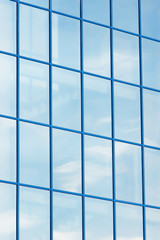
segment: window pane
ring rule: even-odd
[[[0,179],[11,181],[16,181],[16,121],[3,118],[0,118]]]
[[[100,0],[102,1],[96,0],[86,0],[84,1],[83,2],[83,17],[86,19],[108,25],[110,25],[110,7],[109,0]]]
[[[155,146],[160,147],[160,123],[159,125],[160,121],[160,94],[157,92],[150,91],[146,90],[144,90],[144,138],[145,144]]]
[[[53,104],[53,121],[54,125],[61,126],[67,128],[80,130],[81,128],[81,83],[80,74],[76,72],[66,70],[59,68],[53,68],[53,77],[52,86],[53,92],[52,96]]]
[[[16,58],[2,54],[0,54],[0,114],[15,116],[16,114]]]
[[[124,84],[119,83],[115,83],[115,132],[116,138],[121,139],[128,140],[126,141],[140,142],[141,137],[140,116],[140,89],[136,87],[134,87]]]
[[[46,127],[33,124],[30,124],[21,122],[20,127],[20,178],[21,182],[33,185],[38,185],[42,186],[49,187],[49,129]]]
[[[143,240],[143,226],[142,213],[142,209],[143,208],[132,205],[117,203],[116,211],[117,221],[116,225],[117,229],[117,240],[126,239],[132,239]]]
[[[22,118],[31,120],[35,121],[48,123],[49,121],[49,68],[47,65],[29,61],[21,59],[20,62],[20,114]]]
[[[159,29],[160,16],[159,12],[160,6],[160,1],[158,0],[141,0],[142,18],[142,34],[147,36],[155,38],[160,39],[160,27]]]
[[[50,7],[49,6],[49,2],[48,1],[50,0],[20,0],[22,1],[30,4],[36,5],[46,8]]]
[[[0,239],[7,240],[16,240],[16,187],[13,185],[6,184],[0,183],[0,224]]]
[[[116,183],[116,198],[122,200],[133,202],[141,202],[142,200],[142,176],[141,163],[141,148],[137,146],[134,145],[117,142],[115,144],[115,155]]]
[[[94,77],[85,74],[84,79],[84,125],[85,131],[98,134],[101,135],[111,136],[111,82],[105,79]]]
[[[78,69],[80,69],[80,22],[77,20],[67,17],[62,16],[57,14],[53,14],[52,17],[52,28],[53,40],[52,53],[53,63],[56,64],[73,68]]]
[[[54,192],[53,195],[53,220],[54,224],[53,229],[53,238],[56,240],[70,240],[68,239],[82,240],[82,206],[81,201],[82,203],[81,197],[76,196],[67,194],[63,194]]]
[[[147,240],[155,240],[159,238],[160,234],[160,210],[158,209],[146,208],[146,234]]]
[[[113,213],[112,202],[111,202],[100,200],[90,198],[86,198],[85,201],[85,213],[86,221],[85,219],[86,227],[86,240],[112,240],[113,238]]]
[[[85,71],[97,74],[106,76],[110,77],[110,30],[106,28],[102,27],[92,24],[84,22],[84,69]]]
[[[146,203],[152,205],[160,206],[160,194],[159,190],[160,182],[160,151],[158,150],[151,149],[145,148],[145,183],[146,199]]]
[[[154,41],[146,40],[148,39],[143,39],[142,46],[142,51],[143,57],[142,57],[143,75],[143,82],[145,86],[153,88],[160,89],[160,68],[159,70],[160,62],[160,43]]]
[[[23,187],[21,187],[20,190],[20,239],[27,240],[27,239],[42,240],[50,240],[50,196],[48,191],[46,191],[35,189]]]
[[[81,192],[81,136],[80,134],[54,129],[53,132],[53,160],[54,158],[53,167],[53,180],[54,188],[68,191],[72,191]]]
[[[128,82],[139,84],[139,38],[132,35],[123,33],[116,31],[114,31],[113,41],[114,57],[114,78],[122,80]]]
[[[138,0],[113,0],[113,21],[114,27],[115,27],[132,32],[134,32],[138,33]]]
[[[80,15],[80,0],[52,0],[52,6],[53,10],[61,12],[72,15],[79,17]]]
[[[39,59],[44,61],[48,61],[49,55],[49,13],[46,11],[38,9],[33,7],[29,7],[22,4],[20,6],[20,54],[31,58]]]
[[[0,0],[0,31],[1,35],[0,40],[0,50],[11,52],[15,53],[16,51],[16,3],[12,2],[8,0]]]
[[[112,198],[112,142],[105,139],[97,138],[95,137],[85,136],[85,191],[87,194],[105,197],[109,197]]]

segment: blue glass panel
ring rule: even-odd
[[[23,240],[33,239],[36,240],[50,240],[50,195],[48,191],[46,191],[35,189],[23,187],[21,187],[20,190],[20,239]]]
[[[157,240],[159,238],[160,234],[160,210],[158,209],[146,208],[146,239],[149,240]]]
[[[122,80],[128,82],[139,84],[139,38],[135,36],[117,31],[114,31],[113,39],[113,43],[114,65],[114,78]]]
[[[49,187],[49,133],[49,129],[46,127],[33,124],[30,124],[21,122],[20,125],[20,181],[23,183],[34,185],[38,185],[42,186]]]
[[[53,224],[54,222],[53,229],[53,239],[60,240],[73,240],[71,239],[78,240],[82,240],[82,201],[81,197],[76,196],[67,194],[58,193],[54,192],[53,195]]]
[[[105,76],[110,76],[110,30],[106,28],[92,24],[84,22],[84,36],[83,34],[84,40],[84,69],[85,71]]]
[[[72,191],[81,192],[81,136],[80,134],[54,129],[53,132],[53,160],[54,158],[53,165],[53,182],[54,188],[68,191]]]
[[[141,140],[141,133],[140,108],[140,89],[137,87],[133,87],[125,84],[117,83],[116,81],[115,86],[115,132],[116,138],[136,142],[140,142]]]
[[[80,69],[80,21],[67,17],[62,16],[57,14],[53,14],[52,17],[52,32],[53,36],[52,49],[52,53],[53,63],[56,64],[73,68],[78,69]]]
[[[85,201],[85,213],[86,221],[85,219],[86,229],[86,240],[112,240],[113,238],[113,211],[112,202],[111,202],[100,200],[90,198],[86,198]]]
[[[112,198],[112,142],[104,139],[89,136],[85,136],[85,142],[84,140],[85,146],[85,191],[87,194],[105,197],[109,197]]]
[[[20,62],[20,114],[21,118],[27,119],[29,120],[47,123],[49,122],[49,67],[46,65],[21,59]]]
[[[50,0],[20,0],[23,2],[29,3],[30,4],[37,5],[41,7],[48,8],[49,6],[49,2],[48,1]]]
[[[52,8],[53,10],[61,12],[72,15],[79,17],[80,15],[80,0],[52,0]]]
[[[76,72],[70,71],[55,67],[53,70],[52,93],[53,99],[52,97],[53,103],[52,101],[53,109],[53,124],[59,126],[61,126],[67,128],[80,130],[81,128],[81,83],[80,74]]]
[[[24,6],[26,5],[21,4],[20,7],[20,54],[28,57],[37,59],[45,61],[48,61],[49,57],[49,12],[32,7]]]
[[[0,114],[15,116],[16,114],[16,58],[7,55],[1,54],[0,55]]]
[[[105,79],[94,77],[85,74],[84,79],[84,125],[85,131],[98,134],[101,135],[111,136],[111,82]]]

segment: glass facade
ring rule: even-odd
[[[160,79],[159,75],[160,51],[160,30],[159,26],[160,18],[159,12],[160,0],[4,0],[0,0],[0,151],[0,239],[5,240],[146,240],[158,240],[160,233],[160,195],[159,190],[160,174]]]

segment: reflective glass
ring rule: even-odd
[[[23,240],[33,239],[36,240],[50,240],[50,195],[48,191],[41,190],[32,188],[22,187],[20,189],[20,239]]]
[[[85,136],[84,147],[85,145],[85,155],[84,160],[85,158],[85,191],[87,194],[105,197],[109,197],[112,198],[112,142],[105,139],[88,136]]]
[[[49,57],[49,14],[47,11],[41,10],[37,8],[31,7],[21,4],[20,5],[20,54],[25,56],[28,57],[37,59],[45,61],[48,61]]]
[[[58,130],[54,129],[53,132],[53,160],[54,158],[53,165],[53,188],[69,191],[81,192],[81,135],[79,134],[66,131]]]
[[[160,194],[159,190],[160,182],[160,151],[158,150],[145,148],[145,185],[146,199],[146,203],[150,205],[153,205],[160,206]]]
[[[53,224],[54,222],[53,229],[53,239],[58,240],[82,240],[82,201],[81,197],[67,194],[58,193],[54,192],[53,195]]]
[[[160,39],[160,27],[159,29],[160,16],[159,12],[160,6],[160,1],[158,0],[141,0],[141,6],[142,24],[142,34],[150,37]]]
[[[16,114],[16,58],[7,55],[1,54],[0,55],[0,114],[15,116]]]
[[[117,240],[127,240],[131,239],[136,240],[143,240],[143,226],[142,213],[142,209],[141,207],[132,205],[117,203],[116,206],[116,220],[117,236]]]
[[[20,114],[21,118],[28,119],[34,121],[49,123],[49,68],[47,65],[34,62],[21,59],[20,62]]]
[[[41,7],[48,8],[49,6],[49,2],[48,1],[50,0],[20,0],[22,1],[30,4],[37,5]]]
[[[151,91],[147,90],[144,89],[143,93],[144,99],[144,139],[144,143],[148,145],[157,146],[155,147],[160,147],[160,93],[158,92]]]
[[[16,240],[16,187],[13,185],[6,184],[0,183],[0,239],[5,240]]]
[[[101,135],[110,136],[111,136],[111,84],[108,80],[91,76],[85,74],[84,79],[84,127],[85,131]]]
[[[73,68],[78,69],[80,69],[80,21],[67,17],[56,14],[52,14],[52,32],[53,36],[52,49],[52,53],[53,63],[56,64]]]
[[[0,41],[0,50],[11,52],[15,53],[16,51],[16,3],[8,0],[0,0],[0,36],[1,34]]]
[[[146,209],[146,239],[149,240],[157,240],[159,238],[160,234],[160,211],[159,209],[147,208]]]
[[[139,38],[135,36],[117,31],[114,31],[113,40],[113,46],[114,52],[113,50],[114,60],[114,78],[122,80],[128,82],[139,84]]]
[[[49,165],[50,167],[49,160],[49,129],[46,127],[33,124],[30,124],[21,122],[20,125],[20,181],[23,183],[34,185],[38,185],[42,186],[49,187]]]
[[[73,15],[79,17],[80,15],[80,0],[52,0],[52,9],[56,11],[63,12],[63,13]]]
[[[16,121],[4,118],[0,118],[0,179],[11,181],[16,181]]]
[[[115,115],[115,132],[116,138],[123,139],[128,141],[139,142],[141,141],[141,134],[140,107],[140,89],[137,87],[130,86],[128,85],[115,82],[115,107],[114,111]]]
[[[110,76],[110,30],[106,28],[92,24],[85,22],[84,23],[84,36],[83,34],[84,42],[84,69],[85,71],[105,76]]]
[[[76,72],[70,71],[63,69],[54,67],[52,75],[53,76],[52,87],[52,97],[53,103],[52,101],[53,111],[53,124],[59,126],[61,126],[67,128],[80,130],[81,128],[81,81],[80,74]]]
[[[142,166],[141,159],[141,148],[137,146],[134,145],[117,142],[115,144],[115,159],[116,179],[116,198],[122,200],[133,202],[141,202],[142,200],[142,175],[141,164]]]
[[[113,0],[113,23],[114,27],[115,27],[132,32],[138,33],[138,0]]]
[[[83,16],[85,19],[89,19],[89,20],[104,24],[109,25],[110,25],[110,4],[109,0],[100,0],[102,1],[96,0],[87,0],[83,1]]]
[[[142,58],[143,76],[143,82],[144,86],[150,87],[153,88],[160,89],[160,67],[159,69],[160,63],[160,43],[158,42],[148,40],[143,38],[142,43],[142,54],[143,54]]]
[[[112,240],[113,238],[113,211],[112,202],[111,202],[100,200],[89,198],[85,198],[85,215],[86,219],[85,220],[86,240]]]

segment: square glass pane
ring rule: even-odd
[[[89,75],[84,75],[84,128],[86,132],[89,132],[101,135],[110,136],[111,136],[111,85],[110,81],[106,80],[106,79],[94,77]]]
[[[0,183],[0,239],[5,240],[16,240],[16,186],[2,183]]]
[[[45,61],[48,61],[49,57],[49,12],[37,8],[31,7],[21,4],[20,5],[20,54],[25,56],[28,57],[37,59]]]
[[[120,142],[116,142],[115,145],[115,156],[116,188],[116,197],[117,199],[126,201],[142,203],[142,173],[141,164],[142,166],[141,159],[141,148],[137,146],[129,144],[122,143]]]
[[[53,124],[59,126],[61,126],[67,128],[80,130],[81,128],[81,77],[79,73],[59,68],[53,67],[53,71],[52,76],[53,76],[52,87],[52,99],[53,113]]]
[[[5,118],[0,118],[0,179],[11,181],[16,181],[16,121]]]
[[[114,31],[113,37],[113,41],[114,69],[114,78],[122,80],[128,82],[139,84],[139,57],[139,38],[135,36],[117,31]]]
[[[146,239],[149,240],[157,240],[159,238],[160,234],[160,211],[159,209],[147,208],[146,209]]]
[[[86,240],[112,240],[113,238],[113,206],[112,202],[111,202],[100,200],[89,198],[85,198],[85,220]]]
[[[118,28],[132,32],[138,33],[138,0],[113,0],[113,23],[114,27]]]
[[[21,122],[20,125],[20,181],[23,183],[34,185],[38,185],[46,187],[49,187],[50,178],[49,177],[49,171],[50,165],[49,160],[49,128],[43,126],[32,124],[25,123]]]
[[[52,48],[52,53],[53,63],[56,64],[69,67],[71,68],[80,69],[80,21],[75,19],[56,14],[52,14],[52,33],[53,37]]]
[[[143,84],[148,87],[158,89],[160,90],[160,67],[159,69],[160,63],[160,43],[158,42],[148,40],[143,38],[142,41],[142,54],[143,54],[142,58],[143,76]]]
[[[0,114],[15,116],[16,114],[16,59],[15,57],[7,56],[9,55],[0,54]]]
[[[159,10],[160,8],[160,1],[158,0],[141,0],[141,6],[142,24],[142,33],[143,35],[158,39],[160,39],[160,30],[159,26],[160,18]]]
[[[23,240],[31,239],[38,240],[50,240],[50,196],[49,191],[36,189],[32,188],[22,187],[20,187],[20,239]]]
[[[159,189],[160,183],[160,150],[145,148],[145,152],[144,150],[145,156],[145,186],[146,200],[146,204],[158,206],[160,206],[160,193]]]
[[[141,128],[140,107],[140,89],[137,87],[135,87],[128,85],[115,82],[115,93],[114,91],[115,97],[115,107],[114,111],[115,115],[115,134],[116,138],[125,140],[129,141],[138,142],[138,144],[141,140]]]
[[[83,47],[84,53],[84,69],[85,71],[100,75],[106,76],[110,77],[110,30],[106,28],[97,25],[84,22],[84,36],[83,34],[84,42],[84,49]]]
[[[110,25],[110,1],[108,0],[100,0],[102,1],[96,0],[84,0],[83,3],[83,16],[85,19],[89,19],[89,20],[104,24],[109,25]]]
[[[151,91],[147,90],[144,89],[143,93],[144,101],[144,142],[145,144],[154,146],[159,147],[160,147],[160,93],[158,92]]]
[[[116,220],[117,236],[117,240],[121,240],[123,239],[130,240],[128,239],[139,240],[143,240],[143,226],[142,209],[141,207],[132,205],[117,203],[116,206]]]
[[[73,15],[79,17],[80,15],[80,0],[52,0],[52,9],[56,11],[71,15]]]
[[[20,0],[22,1],[30,4],[37,5],[41,7],[48,8],[49,6],[49,2],[48,1],[50,0]]]
[[[53,132],[53,187],[56,189],[64,190],[68,191],[81,192],[81,135],[79,134],[66,131],[58,130],[54,129]]]
[[[26,60],[20,59],[20,114],[21,118],[22,118],[34,121],[48,123],[49,121],[49,69],[48,65],[38,63]]]
[[[81,197],[67,194],[58,193],[54,192],[53,195],[53,223],[54,221],[53,230],[53,239],[58,240],[82,240],[82,201]]]
[[[9,0],[0,0],[0,50],[1,50],[14,53],[16,52],[16,3]]]
[[[85,136],[84,147],[85,145],[85,158],[84,156],[85,162],[85,190],[86,194],[112,198],[112,142],[108,140],[89,136]]]

